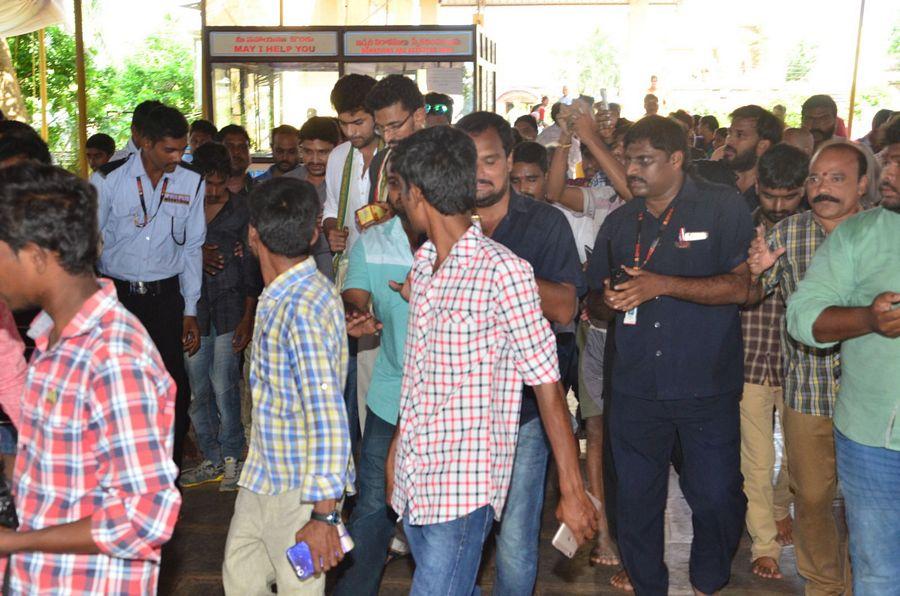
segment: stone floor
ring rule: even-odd
[[[181,519],[173,539],[164,551],[159,594],[191,595],[198,594],[211,595],[223,593],[220,571],[226,534],[236,493],[219,493],[215,484],[186,491]],[[607,583],[615,569],[588,566],[588,549],[582,547],[574,559],[568,560],[549,543],[557,527],[553,514],[555,502],[553,491],[548,490],[541,541],[541,556],[536,595],[621,594]],[[673,472],[666,518],[667,530],[666,558],[670,571],[670,595],[691,594],[687,573],[691,536],[690,512],[683,498]],[[783,580],[762,580],[749,572],[749,540],[745,535],[733,564],[731,582],[722,594],[740,595],[757,594],[802,594],[802,581],[796,573],[793,549],[788,547],[782,556]],[[408,593],[412,569],[411,561],[402,558],[388,565],[382,585],[381,595],[397,595]],[[489,594],[493,581],[493,563],[489,560],[478,583],[485,594]]]

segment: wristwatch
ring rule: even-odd
[[[340,513],[337,509],[327,514],[320,514],[314,511],[311,514],[310,518],[313,520],[326,523],[330,525],[337,525],[341,523],[341,518]]]

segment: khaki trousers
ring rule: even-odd
[[[282,595],[320,596],[325,593],[325,574],[302,580],[297,577],[286,556],[286,550],[295,544],[295,534],[310,518],[313,507],[312,503],[301,503],[300,491],[296,490],[274,496],[258,494],[241,487],[238,494],[226,542],[223,569],[223,582],[226,595],[245,596],[272,595],[270,587],[273,582],[277,584],[277,594]]]
[[[789,461],[791,490],[794,494],[795,516],[793,531],[796,558],[799,573],[806,581],[806,595],[834,595],[851,594],[850,568],[846,533],[842,537],[834,514],[833,501],[836,497],[837,481],[833,426],[831,418],[800,413],[788,407],[783,414],[786,449]]]
[[[774,416],[776,412],[779,418],[783,418],[783,396],[781,387],[746,383],[740,404],[741,426],[741,471],[744,478],[743,487],[747,500],[746,526],[752,540],[751,549],[751,562],[763,556],[779,560],[781,547],[777,540],[777,529],[774,521],[788,517],[791,498],[789,486],[788,459],[785,453],[774,487],[773,480],[776,455],[774,440]]]

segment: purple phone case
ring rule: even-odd
[[[304,579],[314,574],[314,567],[309,548],[306,543],[301,541],[285,551],[288,559],[299,578]]]

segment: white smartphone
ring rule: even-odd
[[[551,543],[557,549],[568,558],[573,558],[578,549],[579,545],[577,538],[566,524],[561,524]],[[589,492],[585,492],[597,510],[599,511],[601,504],[597,498]]]

